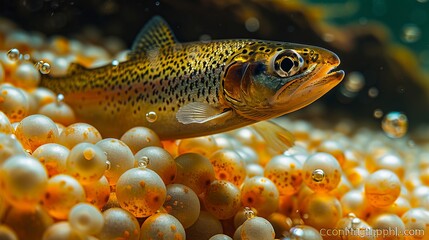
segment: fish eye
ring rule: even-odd
[[[284,50],[279,52],[274,56],[273,61],[273,67],[274,71],[278,76],[283,77],[287,77],[292,76],[299,72],[302,66],[304,61],[303,59],[296,51],[292,50]]]

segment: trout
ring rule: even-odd
[[[338,56],[332,52],[319,47],[291,43],[245,39],[217,40],[202,42],[179,43],[168,25],[162,18],[157,16],[151,19],[138,34],[126,61],[91,69],[72,62],[65,76],[55,77],[46,74],[42,78],[41,85],[63,95],[64,101],[73,108],[79,121],[83,121],[96,127],[104,137],[119,137],[130,128],[138,126],[145,126],[155,131],[161,139],[179,139],[214,134],[261,122],[257,127],[262,135],[268,138],[276,138],[288,145],[294,140],[291,134],[279,127],[265,121],[302,108],[315,101],[334,87],[344,78],[343,70],[333,71],[340,63]]]

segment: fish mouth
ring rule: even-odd
[[[345,75],[345,71],[336,69],[340,62],[338,57],[332,59],[335,61],[320,65],[316,64],[311,65],[308,70],[297,76],[282,87],[272,99],[276,103],[273,107],[282,109],[282,112],[287,113],[297,110],[306,106],[317,100],[341,82]]]

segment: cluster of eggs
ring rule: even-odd
[[[78,239],[141,239],[249,240],[292,239],[310,240],[325,239],[429,239],[429,151],[400,139],[393,140],[373,131],[363,130],[351,135],[349,125],[342,123],[329,130],[320,130],[305,122],[282,119],[277,123],[288,128],[296,137],[296,145],[282,153],[274,152],[252,128],[242,128],[232,132],[203,137],[173,141],[161,141],[155,132],[145,127],[137,127],[129,130],[119,139],[103,138],[96,128],[86,123],[77,122],[72,109],[50,90],[38,86],[41,73],[64,74],[69,62],[76,61],[88,66],[111,61],[106,50],[56,36],[47,43],[42,36],[19,31],[9,22],[0,19],[0,126],[0,239],[41,239],[45,240]],[[26,54],[43,60],[34,65]]]

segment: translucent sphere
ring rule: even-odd
[[[326,237],[330,239],[329,237],[334,238],[338,238],[350,240],[370,240],[379,239],[374,236],[376,232],[374,230],[370,225],[361,219],[357,217],[353,214],[349,214],[341,219],[337,222],[335,229],[321,229],[320,232],[322,237]],[[382,232],[377,235],[381,237]],[[380,238],[383,239],[385,238]]]
[[[215,140],[213,136],[202,136],[204,137],[199,137],[184,139],[180,140],[178,147],[178,152],[179,154],[190,153],[197,153],[202,155],[206,157],[209,157],[214,151],[218,150],[218,148]]]
[[[44,166],[36,159],[22,155],[17,155],[9,158],[0,168],[0,187],[2,195],[8,203],[17,208],[22,209],[34,209],[42,198],[47,186],[48,177]]]
[[[106,205],[109,199],[110,193],[110,186],[108,181],[106,177],[102,176],[98,181],[87,185],[83,185],[85,191],[86,197],[86,201],[101,209]]]
[[[382,231],[386,234],[383,235],[383,239],[390,240],[398,239],[398,235],[397,232],[403,233],[405,230],[405,226],[401,218],[395,214],[391,214],[385,213],[387,214],[380,214],[371,218],[367,220],[368,224],[375,230],[378,231]],[[395,229],[395,231],[388,231],[391,229]]]
[[[365,181],[370,174],[367,169],[368,168],[358,166],[350,169],[347,169],[345,173],[349,181],[354,187],[358,187],[362,186],[365,182]]]
[[[33,151],[40,146],[47,143],[54,143],[58,141],[59,134],[57,127],[53,121],[49,118],[43,115],[38,114],[34,115],[31,115],[25,118],[19,123],[15,132],[16,137],[22,143],[24,148]]]
[[[75,205],[81,202],[84,202],[86,197],[85,192],[83,188],[78,181],[69,175],[60,174],[54,176],[48,180],[48,186],[43,199],[42,203],[44,207],[52,217],[59,219],[67,219],[70,209]]]
[[[345,149],[338,141],[330,140],[326,140],[322,142],[321,143],[317,148],[318,153],[319,152],[323,152],[328,153],[335,157],[340,165],[343,165],[345,161]]]
[[[18,238],[15,232],[10,228],[6,225],[0,225],[0,239],[5,240],[18,240]]]
[[[276,186],[279,191],[280,195],[292,195],[296,193],[300,188],[302,184],[302,167],[301,163],[292,156],[278,155],[270,160],[266,166],[265,165],[264,176],[270,179]]]
[[[70,150],[63,146],[55,143],[51,143],[45,144],[39,147],[33,152],[32,156],[40,161],[45,167],[48,173],[49,177],[62,173],[66,173],[67,169],[66,163]]]
[[[56,94],[52,91],[46,88],[40,87],[39,87],[35,89],[29,92],[29,93],[31,97],[34,102],[35,106],[36,109],[40,109],[41,107],[45,105],[56,101]]]
[[[172,156],[167,151],[162,148],[154,146],[150,146],[142,149],[136,153],[134,157],[136,162],[143,158],[147,158],[149,162],[146,167],[156,172],[162,179],[166,185],[172,183],[176,175],[177,168],[176,163]]]
[[[163,204],[166,198],[166,188],[164,183],[158,174],[151,170],[146,168],[133,168],[121,175],[116,184],[116,193],[119,204],[122,208],[127,210],[137,217],[146,217],[155,213]]]
[[[158,136],[155,132],[148,128],[142,127],[135,127],[131,129],[130,129],[125,133],[124,133],[120,139],[122,141],[128,146],[129,146],[134,155],[136,153],[140,150],[144,148],[149,146],[153,146],[162,147],[161,141],[160,140]]]
[[[281,239],[284,235],[284,234],[288,232],[292,226],[292,219],[283,214],[276,212],[272,214],[267,218],[267,219],[273,227],[274,230],[276,234],[275,237]]]
[[[319,231],[314,228],[310,226],[304,225],[297,225],[293,227],[292,227],[289,232],[290,232],[291,239],[308,240],[323,240],[323,239]]]
[[[135,240],[139,240],[140,231],[140,227],[138,222],[134,216],[127,211],[123,209],[119,208],[111,208],[103,212],[104,224],[101,232],[96,236],[100,239],[105,240],[115,240],[120,239]]]
[[[246,176],[246,168],[245,163],[241,156],[233,150],[223,149],[215,152],[208,158],[212,164],[214,168],[216,179],[221,180],[225,180],[231,182],[239,187],[244,180]]]
[[[184,185],[180,184],[171,184],[167,186],[167,196],[165,201],[163,205],[164,209],[170,214],[178,219],[181,223],[184,228],[190,227],[197,220],[200,213],[200,202],[198,197],[192,189]]]
[[[365,194],[360,190],[351,190],[342,196],[340,200],[341,206],[342,206],[343,214],[347,214],[352,213],[356,215],[357,217],[362,218],[366,218],[366,215],[369,209],[365,199]]]
[[[260,165],[255,163],[251,163],[246,165],[246,169],[247,177],[250,178],[254,177],[255,176],[264,176],[264,168]]]
[[[231,218],[236,214],[239,209],[241,205],[240,200],[240,191],[238,187],[232,183],[227,181],[221,180],[215,180],[209,185],[204,194],[203,201],[207,211],[219,219],[227,219]]]
[[[69,222],[61,221],[63,222],[58,222],[52,225],[47,229],[43,235],[43,236],[42,240],[81,240],[82,238],[77,231],[74,230]]]
[[[106,164],[107,158],[102,149],[96,145],[89,143],[80,143],[71,149],[71,150],[66,162],[68,171],[67,172],[76,179],[83,184],[88,184],[93,183],[97,181],[102,177],[105,172],[107,166]]]
[[[304,162],[303,167],[304,182],[308,186],[315,192],[328,192],[332,190],[337,187],[341,179],[341,168],[336,158],[331,155],[327,153],[317,153],[312,155]]]
[[[177,173],[175,178],[174,183],[180,183],[189,187],[198,195],[202,193],[210,184],[215,178],[214,168],[210,162],[207,158],[199,154],[195,153],[186,153],[179,156],[175,159],[177,166]]]
[[[60,123],[66,126],[76,122],[76,119],[75,114],[73,110],[70,106],[63,102],[52,102],[41,107],[38,112],[39,113],[47,116],[57,123]]]
[[[223,234],[217,234],[208,239],[211,240],[233,240],[232,238],[227,235]]]
[[[173,216],[169,214],[163,213],[158,213],[151,216],[144,221],[141,227],[141,231],[140,240],[165,239],[186,239],[185,231],[181,223]]]
[[[33,240],[40,240],[48,227],[52,225],[54,221],[42,207],[38,206],[34,210],[30,211],[22,209],[14,208],[10,208],[6,214],[2,219],[2,224],[4,224],[11,228],[17,235],[18,239]]]
[[[376,207],[386,207],[394,203],[398,197],[400,193],[401,189],[401,183],[399,179],[396,174],[391,171],[382,169],[375,172],[370,175],[367,179],[365,183],[365,194],[370,204]]]
[[[26,155],[26,153],[20,143],[14,136],[1,133],[0,134],[0,166],[10,157],[14,155]]]
[[[264,218],[260,217],[254,217],[249,219],[248,219],[242,224],[241,231],[241,239],[250,240],[274,240],[275,234],[274,230],[272,226],[269,221]]]
[[[305,224],[309,225],[319,230],[325,228],[327,229],[335,227],[336,223],[342,216],[342,208],[339,200],[333,196],[325,193],[313,193],[305,198],[303,202],[300,203],[299,211],[302,219],[304,220]]]
[[[0,133],[7,134],[11,134],[15,131],[14,130],[10,122],[8,117],[1,111],[0,112]]]
[[[134,167],[134,156],[132,152],[128,146],[123,142],[119,140],[112,138],[107,138],[95,143],[106,155],[107,159],[110,163],[110,168],[106,170],[105,175],[109,181],[110,185],[115,185],[120,176],[126,171]]]
[[[389,170],[393,172],[401,179],[404,175],[404,170],[405,166],[404,165],[404,161],[398,154],[388,153],[387,153],[375,159],[374,169],[373,171],[381,169],[384,169]]]
[[[245,180],[241,188],[241,201],[244,206],[251,207],[255,208],[260,216],[267,216],[277,210],[279,202],[279,193],[274,183],[270,179],[263,177],[256,176]]]
[[[201,211],[199,216],[196,222],[191,226],[185,230],[186,232],[186,239],[191,240],[209,239],[211,237],[217,234],[219,234],[223,233],[223,230],[221,222],[212,215],[209,213],[205,211]]]
[[[10,79],[13,84],[18,87],[26,89],[31,89],[36,88],[40,81],[40,74],[33,64],[26,62],[20,64],[11,72]]]
[[[71,149],[76,145],[79,143],[85,142],[94,144],[101,140],[102,140],[102,138],[98,130],[94,127],[88,124],[84,123],[76,123],[66,127],[61,133],[59,139],[59,143],[70,149]]]
[[[21,121],[24,117],[28,115],[29,113],[30,104],[26,94],[20,89],[10,86],[2,86],[0,89],[0,111],[7,115],[10,121],[13,122]]]
[[[404,224],[406,232],[413,233],[413,236],[407,236],[411,238],[408,239],[424,239],[427,237],[427,233],[429,230],[429,212],[422,208],[412,208],[403,214],[401,218]]]
[[[99,233],[102,228],[104,223],[104,219],[102,214],[99,209],[92,205],[87,203],[79,203],[74,206],[70,211],[68,217],[69,222],[72,228],[76,231],[82,234],[87,235],[94,235]]]
[[[408,128],[408,119],[406,115],[402,113],[398,112],[391,112],[386,115],[385,116],[382,121],[382,128],[386,134],[388,136],[392,138],[400,138],[404,136],[407,132]]]

